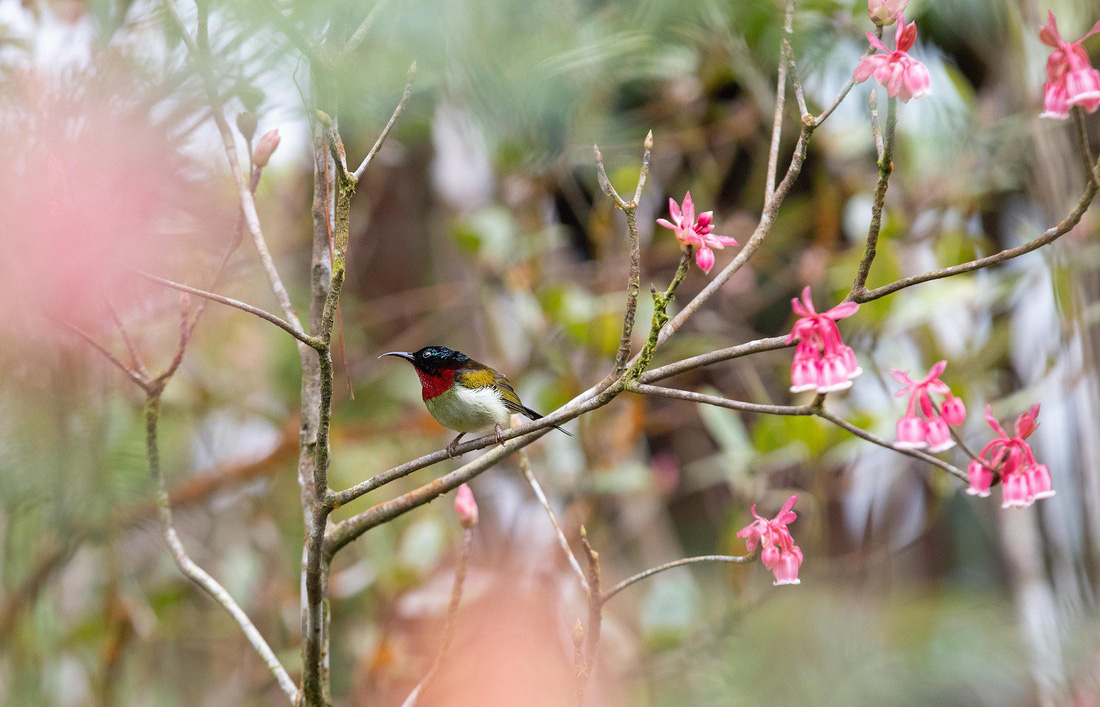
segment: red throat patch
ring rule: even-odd
[[[425,401],[436,397],[448,391],[452,386],[455,376],[455,369],[445,369],[432,372],[423,371],[418,368],[416,370],[422,386],[422,397]]]

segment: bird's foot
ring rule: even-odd
[[[448,457],[454,458],[457,454],[457,448],[460,441],[464,434],[464,432],[455,437],[449,445],[447,446],[446,451]]]
[[[501,427],[498,423],[495,427],[495,437],[497,444],[502,446],[504,445],[503,432]]]

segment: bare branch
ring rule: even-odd
[[[763,414],[790,416],[806,416],[815,414],[814,405],[789,406],[757,404],[732,400],[726,398],[694,392],[642,384],[633,384],[626,389],[639,394],[682,400],[715,406],[733,410]]]
[[[1043,235],[1020,246],[1002,251],[996,254],[965,263],[928,272],[900,279],[890,284],[868,290],[852,298],[856,302],[863,303],[874,300],[915,285],[993,266],[1036,250],[1055,241],[1073,229],[1080,221],[1092,202],[1099,188],[1097,181],[1090,180],[1087,184],[1084,192],[1071,212],[1057,225],[1045,231]],[[1093,169],[1100,171],[1100,162]]]
[[[1084,110],[1081,106],[1077,105],[1072,108],[1073,119],[1075,124],[1078,149],[1086,174],[1086,179],[1100,186],[1100,174],[1093,166],[1094,160],[1090,144],[1084,116]]]
[[[343,50],[345,55],[350,54],[357,50],[365,39],[377,16],[385,6],[389,0],[376,0],[375,4],[359,26],[353,33],[345,45]]]
[[[823,409],[819,409],[813,414],[830,422],[867,441],[894,451],[926,462],[940,468],[965,482],[969,483],[969,479],[966,473],[946,462],[923,451],[900,448],[834,415]]]
[[[588,584],[590,588],[588,599],[589,614],[587,627],[584,633],[585,641],[582,666],[577,670],[574,703],[576,707],[583,707],[585,690],[595,666],[596,656],[602,632],[602,609],[603,599],[600,587],[601,581],[601,571],[598,553],[592,547],[588,540],[585,528],[582,525],[580,534],[582,544],[588,563]]]
[[[753,552],[743,556],[713,555],[699,556],[684,558],[663,564],[640,572],[624,580],[605,592],[602,596],[602,601],[606,603],[611,598],[628,587],[655,574],[674,568],[696,563],[709,562],[740,564],[749,564],[755,559],[757,553]]]
[[[775,105],[764,197],[765,204],[770,202],[775,191],[777,175],[778,159],[784,115],[788,64],[785,54],[781,49],[777,70],[777,84]],[[789,35],[792,30],[792,23],[794,7],[794,0],[787,0],[783,26],[784,35]]]
[[[873,198],[872,211],[864,253],[854,281],[846,300],[855,299],[866,290],[865,285],[877,252],[878,239],[881,231],[882,217],[885,199],[893,169],[893,157],[897,118],[897,98],[888,97],[886,122],[878,166],[878,178]]]
[[[658,368],[651,369],[644,373],[639,380],[643,383],[651,383],[713,364],[757,353],[787,348],[794,345],[794,341],[788,342],[788,337],[784,336],[761,339],[731,347],[710,352],[678,361]]]
[[[461,601],[468,562],[473,540],[473,531],[470,527],[463,531],[462,541],[450,597],[443,636],[439,651],[431,667],[422,680],[414,689],[406,700],[402,703],[402,707],[415,707],[420,696],[427,689],[443,661],[453,640],[457,619],[457,614]]]
[[[113,303],[107,298],[107,304],[110,315],[120,334],[129,353],[133,368],[143,376],[149,378],[149,373],[135,344]]]
[[[417,64],[415,60],[410,66],[407,73],[407,80],[402,97],[386,125],[368,154],[360,165],[353,173],[354,180],[358,181],[381,148],[395,124],[404,111],[412,92],[412,84],[417,72]]]
[[[320,344],[320,340],[306,334],[298,329],[292,324],[266,311],[243,302],[217,294],[201,290],[179,283],[133,268],[128,268],[135,274],[147,280],[175,290],[193,295],[246,312],[266,321],[282,329],[301,342],[312,348],[317,348]]]
[[[811,125],[814,127],[820,126],[836,109],[852,89],[855,84],[854,78],[849,78],[832,103],[820,114],[813,119]],[[876,36],[881,40],[883,33],[883,27],[876,25],[875,32]],[[865,56],[870,56],[876,52],[875,47],[871,46],[865,51]]]
[[[183,545],[174,526],[170,501],[160,465],[158,434],[160,407],[159,392],[148,395],[145,408],[146,442],[150,472],[157,485],[156,498],[164,536],[173,557],[181,573],[194,582],[215,600],[233,619],[239,626],[249,642],[260,656],[292,705],[298,704],[299,690],[270,647],[246,614],[224,588],[211,576],[191,559]]]
[[[520,450],[518,454],[520,468],[523,474],[539,502],[545,511],[554,529],[557,541],[563,553],[579,580],[586,593],[590,591],[584,572],[570,547],[569,543],[548,499],[537,479],[533,473],[529,458],[525,450]]]
[[[206,38],[207,17],[204,3],[198,3],[199,13],[198,42],[193,38],[176,9],[173,0],[163,0],[164,5],[176,23],[186,45],[195,56],[212,109],[212,116],[220,134],[233,177],[236,181],[244,219],[253,240],[269,283],[286,319],[298,329],[302,329],[300,319],[272,258],[260,225],[258,214],[248,179],[241,169],[232,132],[226,120],[215,78],[210,68],[211,60]]]
[[[60,319],[44,313],[46,317],[70,330],[86,342],[129,377],[132,381],[145,391],[152,390],[153,382],[143,374],[129,367],[103,346],[96,341],[93,337],[74,324],[66,320]]]

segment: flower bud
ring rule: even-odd
[[[281,139],[278,133],[278,129],[274,129],[264,134],[258,141],[254,150],[253,157],[253,161],[254,165],[261,168],[266,166],[270,158],[278,146]]]
[[[965,403],[958,397],[948,394],[942,404],[942,415],[945,422],[952,426],[957,426],[965,423],[966,413]]]
[[[251,142],[254,136],[257,126],[257,122],[255,116],[251,113],[247,111],[241,111],[236,117],[236,124],[240,132],[246,141]]]
[[[478,521],[478,508],[471,490],[467,484],[462,484],[458,489],[455,500],[455,510],[459,518],[460,523],[464,529],[470,529],[477,525]]]
[[[869,0],[868,5],[868,14],[872,22],[879,26],[889,26],[895,23],[898,16],[906,6],[908,0]]]

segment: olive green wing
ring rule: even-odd
[[[456,382],[470,388],[477,389],[481,388],[492,387],[500,393],[502,400],[510,412],[524,414],[528,412],[521,402],[513,387],[505,376],[487,366],[462,368],[456,372]]]

